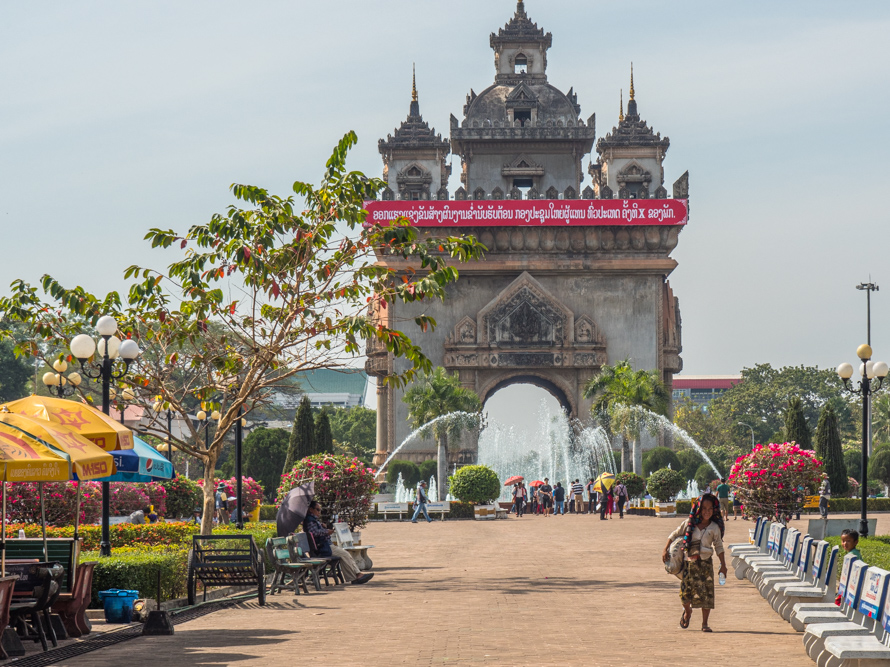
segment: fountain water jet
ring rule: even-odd
[[[429,429],[440,421],[452,419],[461,420],[465,420],[464,427],[471,428],[477,426],[479,422],[480,416],[478,413],[469,413],[460,411],[456,411],[435,418],[411,432],[390,454],[377,471],[378,478],[383,473],[390,462],[403,447],[410,441],[419,436],[426,436],[430,433]]]

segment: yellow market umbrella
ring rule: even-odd
[[[94,443],[107,452],[118,450],[133,449],[133,439],[132,432],[104,413],[86,404],[64,399],[32,395],[4,404],[9,412],[53,422],[65,426]]]
[[[48,559],[43,489],[43,482],[69,481],[70,477],[70,461],[65,454],[54,451],[40,441],[5,423],[0,423],[0,485],[2,485],[2,517],[0,537],[3,543],[0,555],[0,569],[5,577],[6,507],[6,482],[38,482],[41,502],[41,515],[43,527],[44,556]]]
[[[615,474],[608,472],[604,472],[595,481],[594,486],[594,490],[600,492],[607,492],[615,483]]]
[[[79,480],[87,481],[115,474],[116,470],[113,456],[69,427],[53,422],[12,413],[4,413],[0,410],[0,422],[17,428],[29,435],[38,439],[68,455]]]

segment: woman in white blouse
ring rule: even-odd
[[[669,548],[673,541],[680,537],[685,537],[685,566],[682,574],[680,596],[684,609],[680,624],[682,628],[688,628],[692,615],[692,609],[697,608],[702,610],[702,632],[712,632],[708,622],[710,611],[715,607],[714,582],[714,571],[712,557],[715,552],[721,563],[720,572],[725,576],[727,571],[722,540],[725,528],[722,518],[718,510],[719,502],[712,494],[706,493],[694,502],[689,518],[671,533],[663,553],[663,561],[667,561]]]

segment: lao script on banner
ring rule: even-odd
[[[604,200],[502,200],[466,201],[368,201],[365,205],[368,212],[367,223],[382,224],[404,217],[420,227],[517,226],[685,225],[688,217],[688,200],[675,199]]]

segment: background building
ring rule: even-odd
[[[697,406],[705,406],[712,400],[718,397],[734,385],[742,381],[741,375],[678,375],[673,378],[673,389],[672,393],[674,402],[687,399]]]

